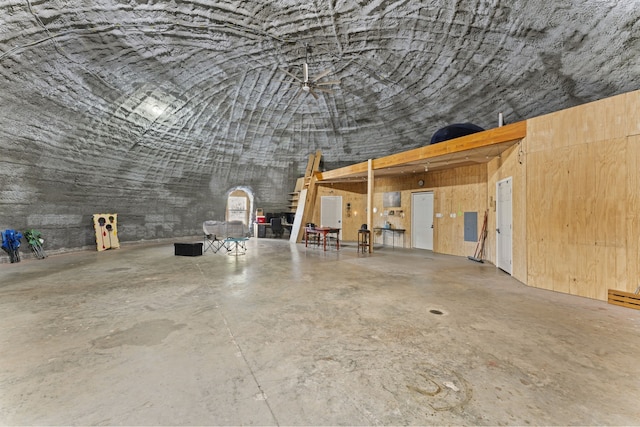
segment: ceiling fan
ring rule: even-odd
[[[308,57],[311,52],[311,48],[307,45],[306,50],[307,54],[305,62],[301,65],[302,71],[302,78],[286,70],[281,69],[283,72],[295,79],[294,81],[283,81],[284,83],[300,85],[300,87],[296,95],[297,96],[304,92],[309,93],[317,100],[319,97],[317,92],[321,92],[330,94],[334,94],[332,90],[325,87],[340,84],[341,80],[325,81],[321,81],[319,80],[325,77],[332,72],[328,69],[323,71],[313,77],[309,77],[309,72]]]

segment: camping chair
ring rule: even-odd
[[[224,245],[224,239],[220,239],[220,237],[224,237],[223,228],[224,224],[222,224],[217,221],[208,220],[203,222],[204,244],[204,249],[203,253],[210,249],[215,253]]]
[[[242,221],[231,221],[226,223],[226,236],[224,240],[224,245],[228,252],[233,255],[244,255],[246,252],[246,242],[249,240],[248,235],[248,230]]]

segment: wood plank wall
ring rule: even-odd
[[[487,168],[485,164],[481,164],[440,171],[428,172],[426,186],[434,190],[434,251],[441,253],[462,256],[469,256],[474,254],[477,242],[464,242],[464,212],[477,212],[479,234],[487,204]]]
[[[357,231],[363,223],[367,222],[366,216],[367,196],[367,184],[365,180],[364,182],[350,183],[322,184],[318,186],[317,197],[311,223],[320,224],[320,209],[322,196],[342,196],[343,200],[343,208],[342,215],[343,219],[342,234],[342,239],[346,241],[357,241]],[[347,203],[351,203],[351,208],[348,212],[346,208]]]
[[[639,210],[638,193],[640,189],[639,170],[640,90],[536,118],[528,121],[526,144],[526,193],[526,233],[528,274],[527,283],[532,286],[606,301],[608,288],[632,292],[638,286]]]
[[[478,234],[482,225],[482,220],[487,204],[487,167],[483,164],[447,170],[406,174],[400,177],[375,179],[374,206],[377,210],[373,217],[372,228],[382,227],[387,220],[392,227],[405,229],[404,238],[404,248],[411,248],[411,196],[413,192],[434,191],[434,213],[441,213],[442,217],[434,218],[434,250],[440,253],[463,256],[473,255],[477,242],[464,242],[464,212],[478,212]],[[365,209],[366,205],[366,183],[358,184],[322,184],[318,190],[318,197],[327,196],[343,196],[343,240],[357,240],[357,231],[362,223],[366,223]],[[383,204],[383,193],[398,190],[401,194],[401,209],[394,209],[394,215],[385,215]],[[351,203],[351,217],[347,216],[345,208],[347,202]],[[320,212],[317,208],[314,214],[314,222],[319,222]],[[424,187],[419,187],[417,182],[421,179],[425,181]],[[318,199],[316,206],[321,205]]]

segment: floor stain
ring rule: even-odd
[[[157,319],[138,323],[128,329],[118,331],[96,339],[91,342],[95,348],[104,349],[117,347],[125,345],[144,346],[152,346],[160,344],[167,336],[173,332],[184,328],[186,324],[176,324],[174,321],[166,319]]]

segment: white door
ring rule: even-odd
[[[319,226],[329,227],[342,228],[342,196],[321,196],[321,202],[320,223]],[[341,239],[342,231],[340,233],[340,237]]]
[[[434,225],[433,221],[434,213],[434,196],[433,192],[412,193],[412,248],[433,250],[433,230]]]
[[[496,266],[506,272],[512,275],[512,177],[497,182],[496,197],[496,243],[497,241],[496,255],[497,261]]]

